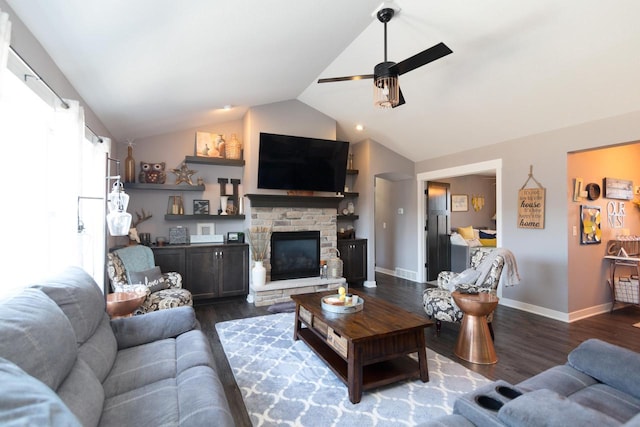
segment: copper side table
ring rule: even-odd
[[[146,297],[146,292],[136,291],[132,291],[128,292],[119,292],[111,293],[106,296],[106,310],[110,317],[113,319],[124,317],[130,317],[135,310],[143,303]]]
[[[455,302],[464,314],[454,353],[458,357],[469,362],[479,364],[495,364],[498,360],[488,326],[486,318],[497,306],[499,299],[497,296],[488,293],[468,294],[464,294],[456,291],[451,294]]]

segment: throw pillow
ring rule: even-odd
[[[473,248],[474,247],[479,247],[483,246],[480,240],[476,238],[471,238],[473,239],[468,239],[467,242],[468,246]]]
[[[452,245],[468,246],[466,245],[468,245],[466,240],[459,234],[455,232],[451,234],[450,239]]]
[[[479,240],[483,247],[496,247],[497,243],[497,239],[495,238],[480,238]]]
[[[135,272],[129,272],[129,282],[133,285],[138,284],[142,284],[148,287],[152,293],[160,290],[169,288],[169,284],[163,277],[161,272],[160,267],[156,266],[151,269],[145,271]]]
[[[479,238],[482,239],[493,239],[497,237],[497,233],[495,232],[491,232],[487,230],[479,230]]]
[[[475,237],[473,227],[474,226],[468,226],[466,227],[459,227],[457,230],[460,235],[467,240],[476,238]]]

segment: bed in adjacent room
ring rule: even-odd
[[[471,261],[474,257],[481,257],[483,252],[493,251],[497,245],[497,234],[495,230],[475,228],[472,225],[467,227],[460,227],[456,229],[457,231],[452,233],[450,237],[451,241],[451,271],[456,272],[461,272],[470,267]]]

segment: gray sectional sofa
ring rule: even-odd
[[[0,425],[75,426],[201,426],[205,425],[232,426],[234,422],[220,381],[216,373],[209,342],[200,330],[192,307],[182,307],[111,321],[106,313],[104,296],[92,278],[79,268],[69,268],[59,276],[34,285],[0,301]]]
[[[600,427],[611,426],[640,427],[640,354],[596,339],[589,339],[581,344],[570,353],[566,364],[551,368],[514,386],[503,381],[497,381],[467,394],[456,400],[453,414],[436,419],[422,425],[426,427],[437,427],[508,426],[512,427],[537,426],[596,426]]]

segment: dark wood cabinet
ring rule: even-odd
[[[338,249],[340,252],[340,257],[343,262],[343,275],[350,285],[361,285],[367,278],[367,239],[346,239],[344,240],[338,240],[337,245]]]
[[[177,271],[183,276],[183,287],[192,293],[194,300],[199,300],[248,294],[249,275],[249,248],[247,244],[216,244],[212,245],[189,245],[173,247],[161,247],[153,248],[156,264],[164,271]]]

